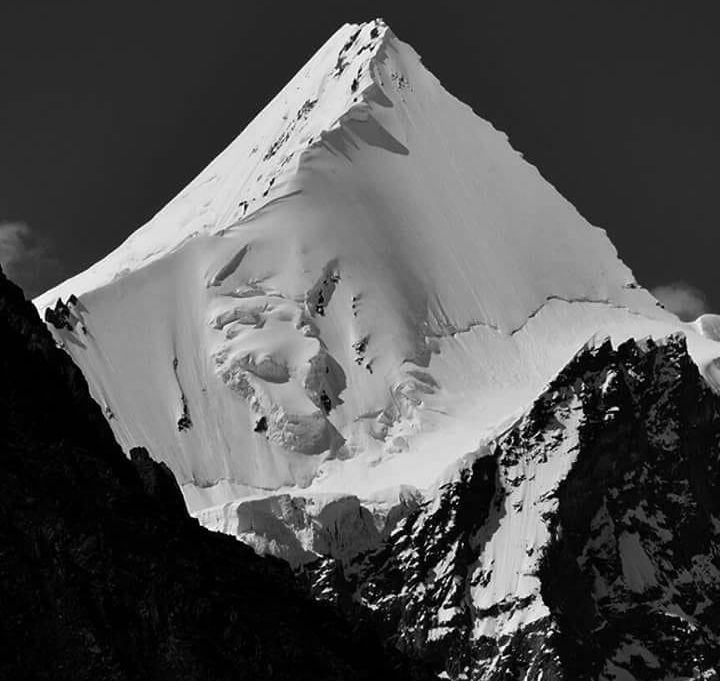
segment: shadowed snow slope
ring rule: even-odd
[[[573,353],[597,332],[621,341],[630,336],[663,335],[684,326],[636,283],[603,231],[588,224],[508,143],[507,138],[445,91],[412,49],[377,21],[341,28],[229,147],[171,202],[108,257],[35,301],[40,309],[75,294],[53,332],[82,369],[123,446],[145,445],[177,475],[191,510],[200,512],[236,499],[297,492],[369,497],[379,490],[405,485],[426,488],[449,463],[475,448],[484,435],[527,405]],[[691,351],[703,370],[720,352],[718,343],[686,326]],[[220,511],[203,515],[228,525],[239,526]]]

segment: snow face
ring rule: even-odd
[[[509,145],[506,137],[445,91],[412,50],[378,21],[342,27],[226,150],[158,214],[104,260],[35,300],[40,310],[74,293],[71,323],[53,331],[82,370],[123,446],[145,446],[176,473],[191,511],[199,512],[242,498],[296,493],[371,496],[378,490],[405,484],[426,488],[441,471],[527,404],[587,339],[597,332],[621,340],[631,336],[662,336],[681,327],[709,380],[719,380],[720,343],[660,309],[650,294],[638,286],[603,231],[591,226]]]
[[[495,509],[475,542],[485,547],[473,569],[470,594],[478,613],[474,629],[474,636],[501,639],[514,631],[550,614],[540,596],[539,562],[550,537],[549,520],[557,509],[556,489],[573,465],[578,447],[578,436],[583,404],[574,396],[556,410],[553,429],[541,433],[533,444],[543,452],[540,457],[535,450],[515,457],[506,456],[501,467],[501,479],[507,491],[501,506]]]

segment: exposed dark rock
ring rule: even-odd
[[[71,313],[69,307],[63,301],[59,297],[54,308],[49,307],[45,309],[44,317],[46,322],[53,325],[57,329],[65,329],[72,330],[73,326],[71,320]]]
[[[323,274],[313,287],[306,293],[306,302],[311,315],[316,315],[324,316],[333,296],[338,283],[340,282],[340,276],[336,260],[332,260],[326,264],[323,270]]]
[[[491,681],[503,679],[584,681],[620,678],[654,681],[671,678],[717,680],[720,655],[720,399],[700,376],[681,336],[672,336],[661,343],[628,341],[615,350],[609,343],[581,351],[558,375],[525,416],[460,470],[454,480],[442,487],[438,497],[401,520],[379,550],[363,555],[347,566],[326,558],[306,567],[317,598],[340,605],[353,619],[371,621],[397,648],[447,674],[446,678]],[[496,566],[495,557],[515,553],[518,575],[526,569],[536,585],[522,593],[506,593],[499,586],[510,568]],[[514,516],[511,534],[500,534]]]
[[[182,409],[181,416],[178,418],[177,425],[179,431],[182,432],[191,428],[193,424],[190,416],[189,409],[185,395],[181,393],[181,403]]]
[[[363,364],[369,341],[369,336],[365,336],[352,344],[352,348],[355,354],[355,358],[354,360],[357,365]]]
[[[595,680],[620,649],[626,651],[629,671],[639,679],[691,678],[717,679],[720,652],[720,399],[708,388],[688,354],[684,338],[677,335],[658,345],[651,341],[624,343],[614,352],[608,344],[595,353],[584,353],[556,383],[555,390],[577,390],[577,376],[584,376],[586,415],[580,430],[581,445],[574,467],[558,488],[559,511],[552,520],[554,540],[546,552],[540,571],[544,596],[558,624],[556,643],[566,678]]]
[[[161,462],[155,462],[144,447],[135,447],[130,450],[130,459],[139,477],[142,487],[146,494],[156,501],[166,515],[170,517],[180,517],[186,514],[186,508],[185,503],[174,476],[168,466]]]
[[[323,410],[327,415],[332,409],[332,400],[324,390],[320,393],[319,399],[320,403]]]
[[[0,436],[0,679],[98,680],[153,679],[340,679],[429,678],[418,668],[411,670],[401,658],[384,649],[376,636],[308,598],[287,566],[276,559],[260,558],[234,539],[205,531],[185,512],[179,492],[165,466],[154,463],[144,449],[133,450],[130,462],[117,445],[98,405],[91,399],[83,376],[54,341],[21,291],[0,275]]]

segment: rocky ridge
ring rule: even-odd
[[[308,566],[317,596],[366,615],[402,650],[433,665],[443,679],[573,679],[717,679],[720,650],[720,400],[698,373],[681,334],[662,341],[627,341],[615,349],[610,342],[583,349],[547,387],[528,412],[504,434],[481,449],[438,489],[438,496],[401,521],[381,548],[360,555],[347,567],[326,558]]]

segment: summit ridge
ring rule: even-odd
[[[226,148],[162,209],[110,254],[90,268],[53,289],[52,294],[67,297],[72,292],[77,295],[104,285],[161,257],[194,236],[220,232],[237,224],[270,204],[293,192],[291,183],[304,152],[323,144],[324,136],[340,125],[343,117],[362,116],[364,104],[376,94],[374,69],[392,35],[385,23],[380,19],[360,25],[347,24],[337,31],[276,97],[272,100]],[[39,298],[41,306],[48,295]]]

